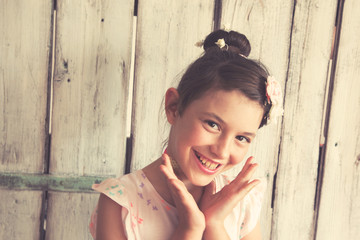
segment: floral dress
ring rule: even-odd
[[[124,229],[128,239],[147,240],[165,240],[169,239],[175,230],[178,223],[178,213],[176,208],[165,201],[157,192],[145,175],[141,169],[133,173],[125,175],[119,178],[112,178],[104,180],[102,183],[93,185],[93,189],[104,194],[120,205],[122,206],[122,217]],[[257,224],[261,209],[261,203],[266,187],[266,182],[263,181],[250,191],[242,201],[238,203],[231,213],[225,220],[224,225],[228,234],[231,239],[240,239],[250,232]],[[216,191],[220,190],[231,181],[226,175],[220,175],[215,178],[216,187]],[[96,207],[91,217],[90,226],[90,231],[94,239],[96,235],[97,207]]]

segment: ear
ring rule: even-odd
[[[172,124],[174,123],[176,118],[178,115],[178,110],[179,96],[178,91],[174,88],[170,88],[166,91],[165,100],[165,108],[167,119],[170,124]]]

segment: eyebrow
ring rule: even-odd
[[[226,123],[224,121],[224,119],[223,121],[220,117],[213,113],[205,112],[203,114],[208,116],[211,117],[215,118],[216,120],[222,124]],[[248,136],[250,136],[254,138],[256,135],[255,133],[251,132],[242,132],[241,134]]]

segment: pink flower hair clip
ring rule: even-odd
[[[269,112],[267,122],[267,124],[273,123],[277,124],[277,119],[278,117],[283,115],[283,107],[282,109],[283,101],[281,87],[278,81],[272,76],[268,76],[266,83],[266,91],[267,103],[269,104],[271,103],[272,105]]]

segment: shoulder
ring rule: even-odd
[[[135,193],[134,189],[141,187],[141,179],[143,172],[140,170],[133,173],[127,174],[118,178],[110,178],[105,180],[99,184],[95,184],[92,186],[93,190],[103,194],[115,202],[121,205],[125,205],[129,202],[124,200],[132,197]]]
[[[261,180],[259,184],[252,189],[246,196],[244,199],[246,201],[244,202],[256,204],[259,206],[261,206],[262,201],[264,197],[267,187],[267,182],[265,178],[261,179],[259,180]]]
[[[243,217],[241,225],[241,232],[243,236],[244,236],[252,232],[256,229],[257,224],[258,224],[261,212],[263,199],[266,191],[267,185],[267,183],[265,179],[264,179],[248,193],[243,200],[242,210],[243,212]]]

